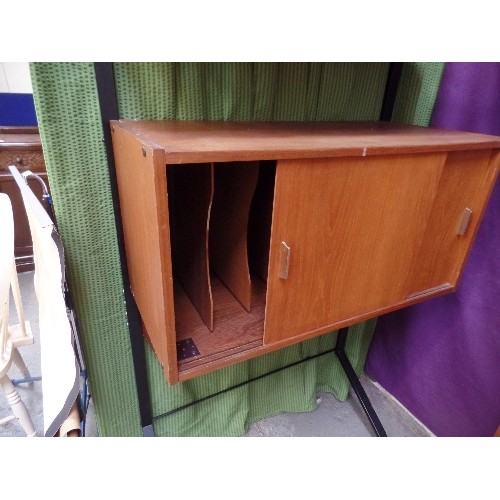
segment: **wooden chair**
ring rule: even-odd
[[[25,322],[14,255],[14,222],[11,200],[6,194],[0,193],[0,232],[1,236],[0,255],[0,384],[13,413],[11,417],[4,418],[0,421],[1,425],[17,417],[28,437],[36,436],[36,432],[27,409],[14,385],[7,374],[13,362],[18,367],[24,377],[29,378],[30,374],[19,352],[18,347],[33,344],[33,337],[29,322]],[[15,325],[9,325],[10,302],[10,290],[12,290],[19,323]]]

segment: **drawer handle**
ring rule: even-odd
[[[280,251],[279,270],[279,279],[286,279],[288,278],[290,258],[291,248],[284,242],[282,242]]]
[[[473,213],[471,209],[467,208],[464,209],[460,223],[458,227],[457,233],[459,236],[463,236],[467,230],[467,229],[469,225],[472,214]]]

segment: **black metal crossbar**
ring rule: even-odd
[[[165,417],[169,416],[203,402],[254,382],[284,370],[331,353],[335,354],[339,360],[368,419],[378,437],[387,437],[386,433],[375,411],[350,362],[345,350],[348,328],[344,328],[338,331],[336,344],[334,348],[301,359],[239,383],[193,401],[158,415],[153,417],[153,421]]]

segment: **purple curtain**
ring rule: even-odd
[[[366,373],[386,389],[435,434],[439,436],[492,436],[500,424],[500,182],[497,182],[461,278],[457,292],[379,318],[365,368]],[[466,131],[500,135],[500,63],[448,63],[444,71],[431,122],[432,126]]]

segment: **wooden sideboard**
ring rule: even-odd
[[[112,120],[112,135],[129,278],[146,335],[155,350],[170,385],[454,290],[497,176],[500,157],[500,137],[377,122],[363,123],[255,123]]]
[[[13,206],[15,235],[15,249],[16,267],[19,272],[34,270],[32,240],[24,205],[18,188],[7,166],[14,165],[22,173],[29,170],[41,177],[48,186],[47,177],[38,127],[11,127],[1,126],[0,131],[0,192],[5,193],[10,197]],[[42,189],[39,183],[34,180],[29,180],[30,187],[41,201],[42,199]]]

